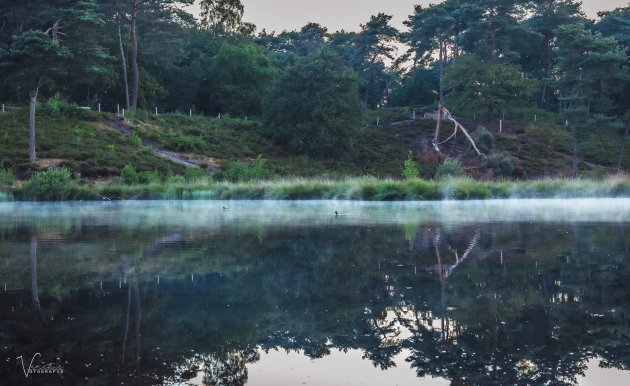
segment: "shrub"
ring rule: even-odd
[[[146,171],[140,172],[136,175],[138,175],[138,183],[143,184],[153,184],[160,183],[161,181],[161,177],[159,172],[154,170],[155,171]]]
[[[251,164],[247,164],[241,161],[235,161],[230,163],[225,174],[227,180],[234,182],[242,181],[247,182],[264,179],[269,176],[269,171],[265,168],[266,161],[260,154]]]
[[[139,147],[142,145],[142,141],[141,137],[136,134],[134,134],[129,138],[131,142],[131,143]]]
[[[505,153],[496,152],[491,154],[486,158],[482,164],[482,170],[487,171],[491,170],[495,176],[500,176],[507,177],[516,176],[522,173],[522,169],[518,166],[519,162],[517,158]]]
[[[413,156],[411,150],[410,152],[409,150],[407,159],[404,161],[403,165],[402,174],[405,179],[414,179],[418,177],[419,173],[416,163],[413,159]]]
[[[134,119],[140,121],[147,121],[149,117],[149,113],[145,110],[137,109],[132,109],[128,111],[127,111],[124,117],[130,120]]]
[[[484,127],[480,126],[473,134],[473,137],[477,146],[482,153],[488,154],[494,149],[495,143],[495,136]]]
[[[436,176],[438,179],[463,177],[467,175],[466,174],[459,160],[451,158],[447,158],[437,167]]]
[[[23,198],[30,200],[41,200],[46,201],[67,200],[70,196],[72,190],[71,183],[71,173],[66,167],[59,169],[53,169],[37,173],[33,176],[24,184],[23,191]]]
[[[65,118],[72,118],[87,121],[93,121],[98,120],[99,114],[90,110],[89,108],[82,108],[74,104],[69,103],[58,93],[57,93],[42,104],[38,111],[40,113],[54,117],[61,116]]]
[[[207,177],[207,174],[205,170],[201,168],[187,168],[184,173],[183,177],[187,183],[198,181]]]
[[[147,171],[139,172],[134,169],[132,165],[128,164],[121,170],[120,178],[119,179],[120,183],[129,185],[140,184],[150,184],[159,183],[161,180],[161,176],[158,171]]]
[[[0,168],[0,190],[6,190],[10,189],[13,185],[15,181],[14,175],[12,171],[9,169]]]
[[[166,181],[167,184],[170,185],[184,185],[186,182],[186,180],[184,176],[177,175],[175,176],[169,176]]]
[[[14,200],[14,198],[12,194],[7,192],[1,192],[0,190],[0,202],[10,202]]]
[[[53,116],[59,116],[64,106],[68,103],[62,99],[59,93],[56,93],[50,98],[41,106],[40,111],[42,113]]]
[[[126,165],[125,165],[121,171],[120,178],[120,182],[124,184],[137,184],[139,180],[139,178],[138,174],[132,165],[128,164]]]

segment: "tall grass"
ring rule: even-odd
[[[163,183],[125,185],[120,183],[107,185],[81,186],[75,185],[66,199],[83,200],[121,200],[198,200],[215,199],[224,200],[261,199],[292,200],[335,199],[377,201],[412,201],[458,200],[520,198],[579,198],[602,197],[630,197],[630,180],[626,177],[613,177],[599,181],[591,180],[550,179],[513,182],[503,181],[479,181],[468,178],[447,178],[439,181],[418,179],[398,180],[384,180],[371,177],[336,179],[283,179],[268,181],[255,181],[235,183],[227,182],[215,182],[208,178],[200,179],[188,182],[182,179],[170,179]],[[21,196],[17,198],[30,198],[26,195]]]
[[[14,199],[13,195],[9,192],[4,192],[0,191],[0,202],[10,202],[14,200]]]

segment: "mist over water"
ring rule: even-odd
[[[0,203],[0,224],[18,222],[25,224],[80,222],[92,221],[92,225],[141,226],[181,226],[185,227],[214,226],[239,226],[258,225],[281,226],[288,225],[301,226],[319,224],[389,224],[434,221],[449,223],[534,221],[609,222],[630,222],[630,199],[624,198],[602,199],[588,199],[488,200],[470,201],[398,202],[332,201],[328,200],[296,201],[244,201],[139,201],[68,203]]]
[[[630,292],[630,199],[595,200],[526,200],[414,203],[219,201],[85,203],[40,204],[24,203],[0,204],[0,330],[2,334],[0,378],[12,384],[137,384],[260,385],[302,384],[329,385],[565,384],[609,384],[630,379]],[[40,352],[42,362],[63,366],[64,374],[31,374],[26,380],[17,356],[31,357]]]

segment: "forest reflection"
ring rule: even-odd
[[[42,353],[42,361],[63,364],[64,376],[46,375],[47,384],[110,383],[175,384],[195,379],[206,385],[245,385],[249,380],[248,367],[271,349],[294,352],[317,360],[338,351],[360,350],[364,360],[383,370],[410,365],[418,377],[442,377],[456,384],[575,384],[593,358],[601,359],[601,366],[630,370],[630,294],[626,287],[630,279],[630,233],[623,223],[535,223],[531,222],[450,224],[409,222],[400,224],[286,226],[198,227],[126,227],[119,224],[74,226],[14,224],[0,228],[0,296],[3,363],[0,367],[0,378],[15,385],[24,382],[24,375],[12,358]]]

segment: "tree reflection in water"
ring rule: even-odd
[[[333,351],[362,350],[363,358],[382,370],[405,365],[395,359],[402,353],[419,377],[436,376],[452,380],[453,384],[575,384],[591,358],[601,358],[603,366],[628,370],[630,365],[630,295],[625,287],[630,280],[629,235],[623,224],[570,224],[492,224],[440,225],[320,226],[222,229],[218,231],[109,226],[90,232],[70,227],[58,227],[55,241],[50,241],[51,227],[26,226],[3,229],[0,233],[2,279],[8,287],[0,296],[3,363],[0,378],[12,384],[22,384],[24,377],[11,358],[41,352],[47,361],[59,359],[65,370],[63,378],[46,377],[49,384],[107,383],[170,384],[198,378],[205,385],[245,385],[248,380],[247,366],[269,350],[295,351],[314,359],[330,355]]]

